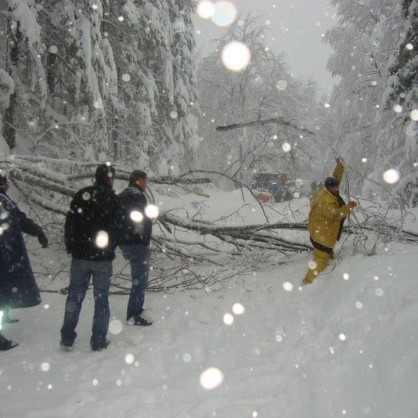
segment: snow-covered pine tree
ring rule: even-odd
[[[117,69],[119,105],[114,116],[115,124],[112,134],[112,139],[115,159],[125,161],[136,167],[140,167],[145,170],[149,170],[149,145],[152,141],[153,136],[152,129],[153,121],[157,114],[156,98],[158,91],[153,72],[150,65],[149,53],[157,53],[166,49],[167,42],[165,32],[161,27],[160,18],[162,5],[158,2],[142,2],[118,0],[119,1],[108,2],[104,30],[114,51],[114,57]],[[155,58],[158,62],[160,58],[156,54]]]
[[[196,136],[196,128],[191,117],[197,107],[196,78],[191,57],[194,49],[193,28],[190,17],[193,10],[193,2],[189,0],[164,1],[102,0],[58,0],[54,2],[27,0],[7,0],[9,25],[8,59],[4,66],[6,71],[14,74],[16,97],[11,96],[7,127],[15,126],[14,119],[19,118],[19,136],[32,145],[28,151],[37,153],[89,161],[116,160],[128,160],[133,165],[147,169],[149,159],[156,171],[160,160],[166,160],[174,153],[181,160],[187,153],[183,151]],[[185,29],[178,32],[176,25],[181,18]],[[9,144],[14,145],[11,135]]]
[[[349,179],[354,180],[351,190],[358,194],[361,190],[367,195],[386,199],[390,195],[390,189],[383,181],[382,176],[388,155],[388,148],[399,141],[399,124],[394,123],[397,115],[392,109],[390,113],[386,112],[382,103],[390,72],[390,67],[393,62],[401,37],[405,22],[401,12],[401,0],[365,0],[361,1],[341,0],[334,0],[333,4],[337,7],[339,21],[336,27],[327,32],[326,39],[335,50],[328,63],[328,67],[332,74],[341,78],[339,84],[334,88],[331,99],[330,126],[334,126],[330,133],[333,151],[344,156],[351,170]]]
[[[191,122],[197,106],[196,79],[192,55],[194,47],[193,28],[190,16],[193,11],[193,1],[148,1],[136,2],[128,0],[120,3],[124,14],[127,27],[122,33],[115,34],[118,38],[111,43],[119,42],[121,53],[116,56],[119,73],[121,99],[124,103],[126,126],[125,138],[120,140],[124,147],[123,156],[129,160],[144,167],[149,166],[155,173],[164,165],[163,172],[167,173],[167,160],[172,164],[175,159],[180,166],[183,158],[190,155],[188,145],[196,135],[196,129]]]
[[[393,109],[397,109],[397,116],[393,119],[393,126],[398,127],[398,139],[388,150],[389,157],[385,162],[391,166],[395,166],[400,171],[401,179],[398,185],[392,189],[392,193],[401,204],[408,206],[416,206],[418,202],[418,183],[417,164],[418,152],[417,148],[418,136],[418,4],[417,0],[402,0],[402,14],[405,20],[403,35],[400,42],[398,54],[395,59],[395,63],[389,68],[390,75],[385,92],[383,96],[385,111],[393,113]]]
[[[115,68],[109,46],[101,36],[100,27],[102,16],[101,1],[97,2],[93,5],[86,1],[59,0],[54,3],[50,2],[27,0],[8,0],[9,10],[8,38],[9,42],[8,69],[16,85],[15,96],[7,110],[11,120],[18,119],[19,133],[22,142],[17,152],[31,152],[47,154],[51,156],[63,156],[81,159],[90,147],[92,152],[91,159],[106,159],[108,152],[108,144],[106,130],[106,121],[103,102],[116,95],[117,85],[114,81]],[[23,143],[30,144],[29,149],[22,149]]]
[[[40,115],[45,111],[47,98],[46,74],[41,60],[46,47],[42,44],[41,28],[38,22],[39,5],[33,0],[8,0],[7,4],[6,35],[7,40],[4,66],[5,70],[14,81],[14,90],[10,97],[9,106],[4,110],[3,129],[3,135],[10,148],[19,145],[16,141],[16,133],[21,130],[21,126],[33,122],[33,115]]]
[[[390,69],[391,78],[388,83],[392,90],[387,102],[392,103],[398,103],[406,106],[406,116],[413,110],[417,108],[418,96],[418,1],[416,0],[403,0],[402,7],[402,11],[403,15],[406,20],[404,31],[405,35],[402,38],[400,45],[396,63]]]
[[[172,72],[174,92],[173,101],[161,103],[164,109],[160,114],[172,131],[173,148],[168,148],[165,155],[169,166],[182,166],[183,170],[192,168],[195,163],[195,157],[199,143],[197,132],[197,117],[199,113],[196,69],[194,63],[194,52],[195,48],[194,27],[190,16],[194,11],[194,1],[188,0],[170,0],[169,5],[170,26],[172,30],[171,35],[171,48],[173,72]]]

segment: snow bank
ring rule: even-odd
[[[148,294],[146,301],[146,315],[155,321],[150,328],[126,326],[124,320],[127,297],[111,297],[112,319],[109,336],[112,342],[106,352],[92,353],[89,348],[93,301],[90,293],[84,304],[74,351],[66,354],[59,349],[59,330],[62,322],[65,297],[57,294],[43,294],[44,304],[36,308],[12,312],[21,322],[6,327],[4,334],[20,342],[20,347],[2,354],[4,358],[0,370],[2,416],[35,418],[70,417],[202,417],[278,417],[285,418],[340,417],[415,417],[417,412],[418,358],[416,353],[418,305],[418,285],[416,275],[418,248],[398,245],[392,248],[391,255],[383,254],[373,257],[351,256],[335,261],[312,286],[299,287],[310,257],[306,255],[285,266],[272,265],[248,278],[233,283],[223,292],[209,293],[193,291],[174,294]],[[223,382],[210,391],[200,385],[200,375],[210,367],[218,368],[224,376]],[[224,321],[225,314],[230,314],[233,321],[229,326]],[[246,311],[241,314],[234,313],[239,303]]]

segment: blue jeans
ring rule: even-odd
[[[110,284],[110,279],[112,275],[112,261],[96,261],[73,259],[71,264],[69,292],[67,298],[65,308],[64,322],[61,331],[62,340],[68,345],[72,345],[77,335],[75,331],[78,323],[83,300],[84,299],[92,276],[93,283],[95,306],[90,344],[93,349],[105,348],[110,315],[109,303],[108,299]]]
[[[133,245],[121,245],[120,247],[125,258],[129,260],[131,268],[132,285],[131,287],[127,311],[127,320],[133,317],[139,316],[142,312],[145,298],[145,290],[148,284],[150,248],[139,244]]]

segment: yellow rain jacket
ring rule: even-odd
[[[329,248],[333,249],[337,240],[340,224],[340,220],[348,216],[352,209],[347,205],[339,207],[338,198],[324,187],[313,193],[310,203],[311,207],[309,215],[308,226],[308,230],[312,239],[318,243]],[[339,185],[341,183],[344,170],[343,165],[337,164],[334,170],[333,175]]]

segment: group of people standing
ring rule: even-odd
[[[93,351],[100,351],[106,348],[109,342],[106,338],[108,329],[110,314],[108,297],[112,272],[112,262],[115,257],[115,249],[119,245],[125,258],[129,260],[131,268],[132,284],[129,297],[126,320],[128,324],[147,326],[152,324],[142,316],[145,291],[148,279],[152,222],[146,215],[147,199],[144,193],[147,185],[147,175],[142,171],[136,170],[131,173],[128,187],[118,196],[113,190],[116,170],[111,165],[103,164],[97,168],[95,175],[95,183],[78,191],[71,202],[65,225],[65,242],[67,251],[72,257],[70,273],[70,283],[65,308],[64,321],[61,330],[61,347],[65,350],[71,350],[77,335],[75,330],[77,326],[82,304],[92,278],[95,304],[90,346]]]
[[[147,174],[137,169],[131,173],[128,187],[118,195],[114,192],[115,168],[109,164],[100,164],[95,173],[95,183],[78,191],[71,202],[65,223],[65,243],[67,252],[72,256],[70,279],[60,343],[63,350],[71,350],[77,336],[76,330],[83,301],[92,279],[95,305],[90,343],[92,351],[101,351],[108,346],[107,336],[110,314],[108,298],[112,273],[112,263],[115,257],[115,248],[119,246],[125,258],[130,261],[132,281],[126,316],[127,324],[148,326],[152,323],[143,317],[144,296],[148,281],[152,220],[147,215],[147,199],[145,193],[147,185]],[[1,317],[11,322],[7,314],[8,309],[34,306],[42,302],[29,261],[22,234],[24,232],[37,237],[43,248],[48,247],[48,240],[40,226],[26,216],[7,195],[8,183],[5,175],[0,175],[0,351],[5,351],[18,345],[1,334]],[[344,170],[342,159],[337,157],[333,176],[325,179],[324,186],[314,191],[311,197],[308,229],[313,247],[313,258],[302,284],[310,284],[326,266],[329,260],[334,257],[333,249],[341,234],[343,223],[357,203],[351,200],[346,204],[338,193]]]
[[[106,338],[110,319],[109,298],[110,282],[116,247],[120,247],[124,256],[130,263],[132,280],[126,319],[128,324],[135,325],[148,326],[152,323],[143,317],[144,296],[148,281],[152,220],[146,215],[148,202],[145,193],[147,185],[147,174],[137,169],[131,173],[128,187],[118,195],[114,192],[115,168],[109,164],[101,164],[96,168],[94,184],[78,191],[70,203],[70,208],[65,221],[65,243],[67,252],[71,255],[70,279],[61,334],[60,344],[63,350],[70,351],[77,336],[76,330],[83,301],[92,279],[95,305],[90,343],[92,351],[100,351],[106,348],[109,342]],[[22,232],[37,236],[43,247],[48,245],[47,239],[41,228],[26,217],[0,188],[0,209],[6,214],[0,218],[0,312],[4,312],[11,308],[20,308],[34,306],[42,301],[32,272],[23,239]],[[0,351],[8,350],[18,345],[0,334]],[[14,246],[15,259],[6,259],[9,246]]]

